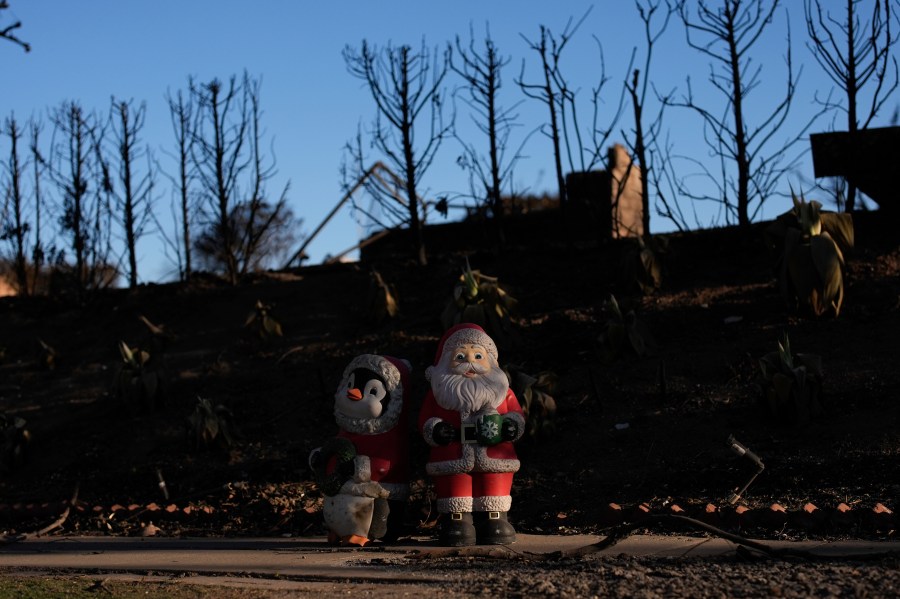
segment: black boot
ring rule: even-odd
[[[507,545],[515,542],[516,538],[516,533],[514,527],[507,521],[507,512],[491,511],[485,512],[476,512],[474,517],[477,539],[477,543],[481,545]]]
[[[407,502],[404,500],[398,500],[388,499],[387,502],[389,509],[387,520],[386,532],[382,538],[384,542],[392,543],[397,541],[398,538],[406,534],[406,512]]]
[[[469,512],[453,512],[451,513],[443,514],[444,519],[441,525],[439,538],[442,545],[454,547],[474,545],[476,541],[476,530],[473,524],[472,514]]]

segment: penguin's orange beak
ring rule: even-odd
[[[348,399],[355,401],[360,401],[363,396],[362,392],[356,388],[348,390],[347,395]]]

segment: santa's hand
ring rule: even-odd
[[[457,436],[457,431],[451,424],[442,421],[435,424],[432,431],[433,441],[439,445],[447,445],[453,441]]]
[[[507,418],[503,420],[501,427],[501,436],[504,441],[512,441],[518,438],[519,434],[519,425],[517,421],[512,419]]]

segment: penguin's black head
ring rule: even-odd
[[[336,397],[338,409],[345,414],[353,417],[376,418],[383,414],[389,404],[391,397],[384,379],[371,369],[361,367],[353,370],[346,379],[342,388],[338,390]]]

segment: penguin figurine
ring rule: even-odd
[[[393,541],[400,535],[409,490],[407,398],[409,386],[410,362],[393,357],[366,354],[355,357],[346,368],[334,397],[334,414],[339,430],[336,437],[311,453],[310,464],[319,473],[326,496],[323,508],[323,513],[331,544],[363,546],[375,539]]]

